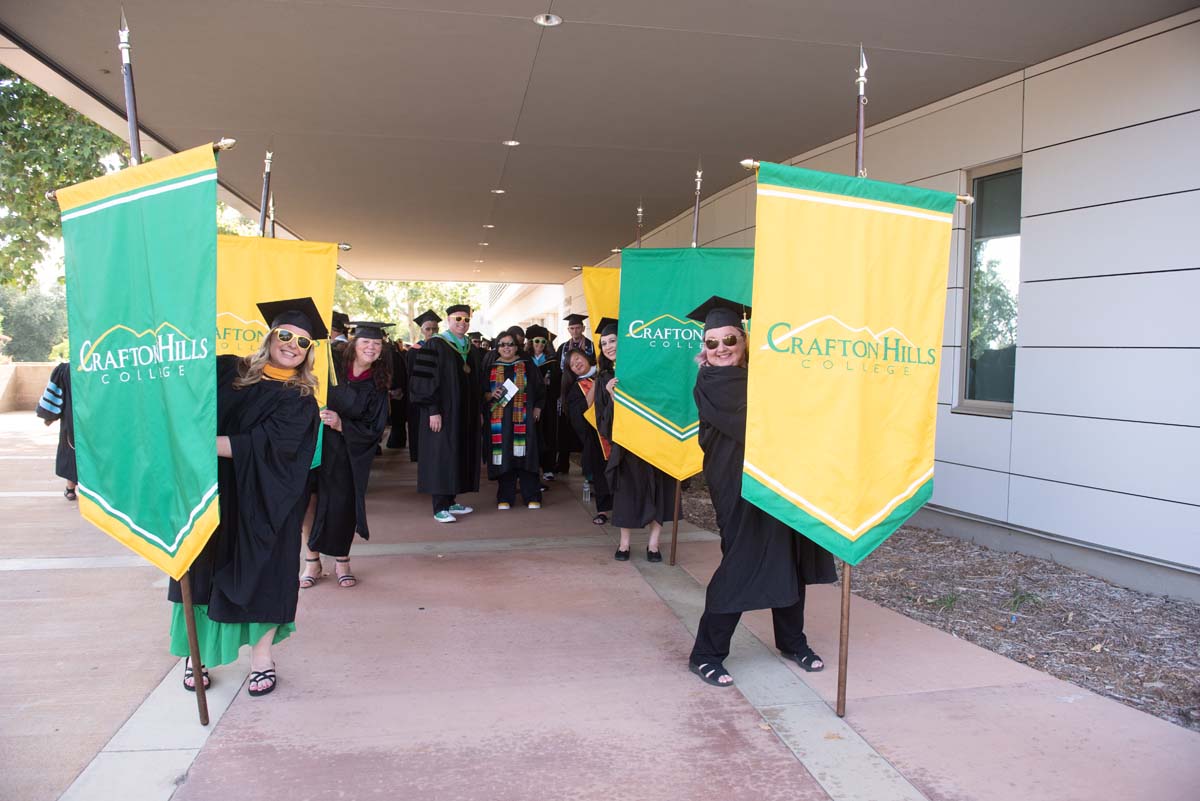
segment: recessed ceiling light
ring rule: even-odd
[[[497,188],[498,189],[494,189],[490,190],[492,194],[505,194],[506,190]]]
[[[610,252],[615,254],[619,253],[623,250],[620,248],[612,248]]]
[[[537,24],[544,27],[555,27],[561,25],[563,21],[561,16],[551,13],[543,13],[534,17],[533,21]]]
[[[580,271],[582,270],[582,266],[578,265],[574,265],[570,268],[574,271]]]
[[[479,264],[484,263],[484,260],[482,259],[477,259],[473,262]]]
[[[515,147],[520,145],[520,141],[513,139],[509,139],[502,142],[503,145],[511,147]]]
[[[489,243],[487,242],[479,242],[478,245],[484,247],[489,246]]]
[[[483,224],[483,228],[488,229],[494,229],[496,226],[493,224]]]

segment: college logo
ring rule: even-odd
[[[891,327],[877,333],[868,326],[852,327],[834,315],[827,315],[795,327],[787,322],[776,322],[767,329],[767,343],[760,348],[795,357],[799,368],[884,375],[913,376],[915,371],[937,366],[938,348],[918,345],[897,328]]]
[[[222,312],[217,317],[217,351],[222,354],[231,353],[235,355],[245,355],[251,353],[259,347],[260,341],[267,331],[267,326],[260,320],[246,320],[231,312]]]
[[[650,347],[675,348],[698,350],[703,337],[703,326],[695,321],[682,319],[670,314],[663,314],[649,321],[637,320],[632,321],[627,330],[627,336],[636,339],[645,340]]]
[[[123,324],[114,325],[94,340],[83,341],[78,356],[78,371],[98,375],[101,383],[107,385],[116,381],[123,384],[166,379],[184,375],[186,362],[208,358],[210,351],[210,341],[208,337],[199,338],[191,337],[169,322],[163,322],[155,328],[139,332]]]

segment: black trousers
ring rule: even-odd
[[[502,474],[497,480],[497,502],[515,503],[517,486],[519,480],[521,494],[526,503],[542,501],[540,474],[533,471],[514,469]]]
[[[455,502],[456,495],[435,495],[431,495],[434,514],[435,513],[448,510]]]
[[[729,655],[731,639],[742,613],[713,613],[706,610],[700,619],[695,644],[690,657],[691,663],[697,665],[723,662]],[[793,653],[802,652],[807,648],[807,638],[803,630],[804,620],[805,585],[801,584],[799,600],[793,606],[771,609],[776,647],[781,651]]]
[[[610,492],[603,494],[594,494],[593,497],[596,502],[596,506],[597,514],[602,513],[610,513],[613,507],[613,496]]]

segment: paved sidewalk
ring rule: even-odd
[[[0,557],[0,799],[393,799],[831,799],[929,801],[1116,798],[1191,801],[1200,783],[1200,736],[1124,707],[859,599],[853,603],[849,714],[841,721],[830,710],[836,682],[838,590],[818,587],[809,594],[809,636],[830,665],[822,674],[805,674],[772,650],[769,613],[747,614],[728,664],[739,688],[725,690],[704,686],[684,668],[706,581],[720,557],[715,537],[685,524],[677,568],[639,561],[615,563],[615,531],[591,526],[575,481],[554,483],[542,510],[495,511],[490,487],[466,500],[479,510],[452,527],[435,523],[405,453],[390,451],[378,460],[368,502],[374,538],[354,547],[357,588],[341,590],[330,577],[302,594],[297,634],[278,648],[279,690],[259,700],[244,693],[245,663],[214,670],[213,724],[204,730],[195,720],[194,698],[179,687],[180,663],[166,653],[167,609],[163,576],[81,521],[52,474],[56,429],[44,429],[32,414],[0,414],[0,511],[5,548]]]

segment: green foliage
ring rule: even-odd
[[[943,611],[949,611],[953,609],[959,599],[958,593],[950,593],[941,596],[935,599],[931,599],[930,603]]]
[[[0,285],[29,286],[34,280],[34,267],[46,255],[47,239],[61,235],[57,203],[44,197],[46,192],[103,175],[106,171],[100,159],[116,155],[125,165],[124,144],[122,140],[6,68],[0,66],[0,206]]]
[[[3,317],[5,336],[11,338],[4,346],[4,353],[15,361],[24,362],[38,362],[51,360],[51,350],[67,336],[65,293],[61,286],[55,286],[48,292],[43,292],[36,286],[23,290],[11,286],[0,288],[0,313]]]
[[[971,344],[971,353],[976,355],[986,350],[996,350],[1016,345],[1017,299],[1002,279],[1000,272],[1000,261],[992,260],[980,264],[978,260],[978,248],[984,243],[978,243],[975,266],[972,272],[970,322],[968,337]]]
[[[217,200],[217,229],[219,234],[256,237],[260,235],[257,222],[248,218],[237,210],[227,205],[223,201]]]
[[[393,336],[411,342],[418,338],[419,330],[411,321],[429,308],[444,317],[446,307],[459,303],[469,303],[476,309],[479,304],[479,287],[472,283],[357,281],[338,275],[335,291],[335,308],[348,314],[352,320],[369,320],[397,323],[396,327],[390,330]]]
[[[1042,599],[1035,593],[1022,591],[1019,587],[1013,589],[1012,594],[1004,606],[1012,612],[1017,612],[1023,607],[1027,605],[1038,606],[1042,605]]]

